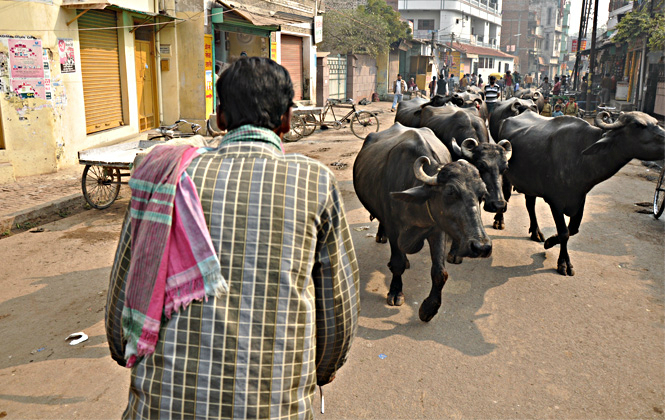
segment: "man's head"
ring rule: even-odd
[[[573,95],[569,96],[569,102],[575,102],[575,96],[571,96]]]
[[[433,76],[432,79],[434,81],[436,81],[436,76]]]
[[[452,73],[448,76],[452,79],[454,78],[454,75]]]
[[[555,106],[555,110],[556,110],[560,111],[561,109],[561,105],[557,104]]]
[[[494,84],[496,81],[496,77],[494,76],[490,76],[489,78],[489,82],[490,84]]]
[[[549,81],[548,77],[544,77],[543,81],[544,79],[544,82],[548,82]]]
[[[397,75],[397,79],[398,81],[402,80],[402,75],[400,74]]]
[[[293,86],[289,73],[285,68],[268,58],[252,57],[246,57],[238,60],[226,69],[221,75],[216,86],[218,97],[220,102],[217,109],[217,118],[218,126],[222,129],[232,130],[246,124],[267,128],[279,135],[286,133],[290,130],[291,109],[294,93]]]
[[[560,79],[558,79],[560,78],[555,76],[555,82],[559,82]]]
[[[557,98],[556,103],[558,104],[562,104],[563,102],[562,98]]]

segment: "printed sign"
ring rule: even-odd
[[[577,47],[578,41],[575,39],[573,39],[572,42],[572,49],[571,47],[572,51],[570,52],[577,52]]]
[[[321,16],[315,16],[314,19],[314,44],[319,43],[322,41],[323,33],[323,17]]]
[[[41,40],[18,39],[10,38],[8,41],[10,68],[10,74],[11,78],[20,78],[41,79],[44,77],[43,66],[43,56]]]
[[[25,79],[21,80],[11,79],[11,90],[18,96],[23,99],[46,99],[46,91],[45,84],[43,79]]]
[[[160,44],[159,48],[160,54],[161,55],[171,55],[171,45],[169,44]]]
[[[207,117],[214,112],[213,105],[213,75],[212,40],[212,35],[204,35],[204,41],[205,83],[205,95],[206,113],[206,117]]]
[[[43,61],[44,77],[43,82],[45,90],[45,94],[44,99],[51,100],[52,98],[51,81],[51,77],[49,61],[49,55],[45,49],[43,52]]]
[[[58,48],[60,60],[60,67],[61,73],[76,73],[76,64],[74,44],[73,39],[58,39]]]

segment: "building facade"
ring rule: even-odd
[[[0,109],[0,183],[11,182],[17,177],[54,172],[61,168],[77,164],[78,151],[137,137],[144,131],[182,119],[202,124],[214,111],[214,83],[215,63],[221,69],[244,52],[248,55],[271,57],[289,69],[296,86],[296,98],[306,102],[315,100],[316,85],[316,47],[314,43],[314,22],[318,12],[315,0],[275,0],[259,11],[240,3],[203,0],[34,0],[30,1],[0,1]]]

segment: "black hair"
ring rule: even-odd
[[[267,128],[272,130],[281,124],[281,118],[293,105],[294,89],[289,73],[285,68],[271,59],[259,57],[244,57],[237,60],[221,74],[216,86],[219,102],[219,112],[224,114],[226,119],[226,129],[231,130],[246,124]]]

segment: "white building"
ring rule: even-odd
[[[497,49],[500,45],[502,0],[399,0],[398,7],[403,18],[413,22],[414,28],[414,38],[425,39],[430,39],[434,38],[441,43],[453,41],[473,45]]]

